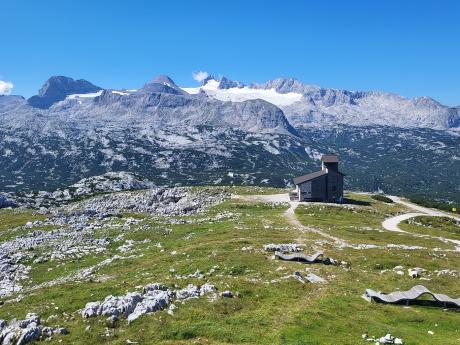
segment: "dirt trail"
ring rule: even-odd
[[[325,238],[334,242],[336,246],[341,248],[348,247],[353,247],[343,240],[339,238],[326,233],[320,229],[308,226],[302,225],[295,215],[295,210],[298,206],[299,202],[290,200],[288,194],[284,194],[262,195],[238,195],[233,197],[248,201],[256,202],[285,203],[289,203],[290,207],[286,210],[284,214],[290,224],[297,228],[302,232],[311,232],[319,235]]]
[[[407,213],[389,218],[383,221],[382,224],[383,228],[389,231],[398,232],[407,234],[411,235],[415,237],[420,237],[431,238],[439,240],[445,243],[449,242],[456,245],[456,250],[460,252],[460,240],[456,240],[438,236],[425,235],[417,234],[406,231],[398,227],[399,223],[403,221],[414,217],[421,216],[448,217],[456,220],[460,222],[460,217],[457,217],[448,213],[437,210],[432,209],[418,205],[402,199],[396,196],[387,196],[395,202],[405,206],[416,212]]]
[[[283,194],[263,195],[234,195],[231,197],[238,199],[253,202],[287,203],[291,206],[286,210],[284,214],[289,223],[304,233],[309,232],[317,234],[333,242],[337,247],[342,248],[366,249],[373,248],[386,248],[372,244],[351,244],[342,239],[331,235],[317,228],[304,225],[296,218],[295,211],[300,203],[289,199],[289,195],[287,193]],[[422,215],[439,216],[446,216],[460,221],[460,218],[441,211],[426,208],[412,203],[395,196],[388,196],[395,202],[403,205],[417,212],[407,213],[386,219],[382,223],[383,228],[390,231],[403,233],[414,237],[429,238],[435,239],[447,243],[454,243],[456,251],[460,251],[460,240],[455,240],[437,236],[424,235],[408,232],[399,228],[398,225],[400,222],[410,218]],[[386,247],[392,246],[396,248],[396,245],[388,244]]]
[[[460,221],[460,217],[455,216],[446,212],[425,207],[418,205],[408,201],[404,200],[399,197],[395,196],[388,196],[395,202],[401,204],[411,209],[420,213],[422,213],[425,215],[436,216],[440,216],[447,217]]]
[[[338,247],[342,248],[347,247],[351,247],[351,245],[339,238],[326,233],[320,229],[308,226],[303,225],[297,218],[295,214],[295,210],[299,204],[299,202],[289,201],[291,207],[284,213],[290,224],[296,227],[303,232],[313,232],[334,242]]]

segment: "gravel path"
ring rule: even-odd
[[[288,220],[290,224],[297,228],[302,232],[312,232],[317,234],[334,242],[336,246],[340,248],[349,247],[353,247],[343,240],[339,238],[326,233],[318,228],[302,225],[295,215],[295,210],[300,203],[296,201],[291,201],[288,194],[284,193],[285,194],[261,195],[235,195],[232,197],[239,199],[254,202],[286,203],[289,203],[290,207],[286,210],[284,214]]]
[[[455,216],[446,212],[425,207],[418,205],[408,201],[404,200],[399,197],[395,196],[387,196],[390,198],[395,202],[403,205],[410,208],[415,211],[422,213],[425,215],[434,216],[442,216],[451,218],[460,221],[460,217]]]
[[[295,210],[298,206],[300,202],[292,201],[288,201],[290,204],[290,209],[286,210],[285,215],[290,223],[301,231],[304,232],[313,232],[334,242],[338,247],[342,248],[351,246],[343,240],[339,238],[326,233],[318,228],[303,225],[297,218],[295,214]]]
[[[232,195],[232,198],[253,202],[287,203],[291,206],[286,210],[285,215],[291,225],[295,226],[302,232],[313,232],[333,242],[337,247],[342,248],[347,247],[357,249],[377,248],[381,247],[376,245],[356,244],[350,244],[344,240],[326,233],[320,229],[313,227],[304,225],[299,221],[295,215],[295,210],[301,203],[294,201],[290,201],[288,194],[261,195]],[[424,235],[408,232],[399,228],[398,224],[403,221],[413,217],[426,215],[433,216],[446,216],[460,221],[460,218],[444,212],[420,206],[404,200],[396,196],[388,196],[395,202],[403,205],[415,211],[386,219],[382,223],[383,228],[389,231],[402,233],[417,237],[432,238],[447,243],[454,243],[456,251],[460,251],[460,241],[437,236]],[[397,247],[397,245],[388,244],[387,246]]]
[[[396,232],[407,233],[407,232],[399,228],[398,225],[401,222],[408,219],[419,216],[428,215],[424,213],[407,213],[401,215],[395,216],[387,219],[382,222],[382,226],[387,230]]]
[[[452,243],[456,245],[456,250],[460,252],[460,240],[455,240],[438,236],[433,236],[416,234],[409,232],[403,230],[398,227],[399,223],[403,221],[414,217],[421,216],[448,217],[460,222],[460,218],[445,212],[421,206],[402,199],[396,196],[387,196],[395,202],[405,206],[416,212],[407,213],[389,218],[383,221],[382,224],[383,228],[389,231],[398,232],[412,235],[416,237],[427,237],[439,240],[445,243],[448,242]]]

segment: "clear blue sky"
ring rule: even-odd
[[[365,1],[249,1],[139,1],[135,0],[111,1],[48,1],[0,0],[0,23],[2,27],[0,59],[0,80],[11,81],[14,85],[13,93],[31,96],[50,75],[62,75],[86,79],[102,87],[125,88],[137,88],[157,74],[168,74],[181,86],[195,85],[191,72],[202,70],[247,82],[256,81],[260,82],[280,76],[293,76],[305,82],[322,86],[355,90],[382,90],[396,92],[408,97],[428,95],[448,105],[460,105],[460,1],[369,0]]]

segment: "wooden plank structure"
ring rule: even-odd
[[[393,292],[388,294],[375,291],[367,288],[363,297],[369,301],[373,300],[378,302],[385,303],[395,304],[400,303],[404,303],[408,305],[411,301],[414,301],[426,294],[430,295],[435,301],[441,303],[445,308],[449,305],[453,305],[460,309],[460,298],[455,299],[448,296],[444,294],[440,294],[434,293],[429,290],[425,287],[421,285],[417,285],[406,291],[399,291]]]
[[[298,261],[308,263],[322,262],[323,256],[323,252],[318,252],[310,256],[300,253],[287,254],[277,251],[275,253],[275,258],[282,259],[280,260],[294,261]]]

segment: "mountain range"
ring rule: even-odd
[[[158,76],[137,90],[104,89],[85,80],[56,76],[47,80],[36,96],[26,99],[20,96],[0,96],[0,190],[11,191],[51,190],[69,185],[83,178],[112,171],[129,171],[147,177],[160,184],[265,184],[287,186],[293,176],[317,167],[321,153],[331,152],[340,153],[344,171],[349,173],[348,188],[370,189],[383,187],[391,191],[429,195],[450,199],[458,197],[458,186],[450,180],[460,177],[460,160],[458,156],[460,125],[460,107],[446,107],[428,97],[410,99],[394,94],[374,91],[368,92],[328,89],[305,84],[294,78],[280,78],[261,84],[245,84],[222,77],[209,77],[196,87],[180,87],[168,76]]]
[[[251,84],[247,86],[239,82],[231,81],[224,77],[217,79],[210,77],[198,88],[189,88],[184,90],[193,93],[204,92],[211,97],[224,101],[238,102],[260,98],[276,105],[282,110],[292,125],[297,126],[320,126],[342,124],[355,126],[376,125],[392,126],[402,128],[421,128],[444,129],[460,127],[460,107],[447,107],[428,97],[422,97],[410,99],[394,94],[376,91],[369,92],[340,90],[304,84],[295,78],[280,78],[260,84]]]

